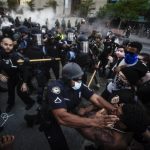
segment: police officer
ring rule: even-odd
[[[30,33],[30,34],[31,35],[27,34],[25,39],[23,40],[26,44],[26,46],[21,49],[23,50],[19,52],[22,54],[22,55],[31,59],[40,59],[44,58],[45,46],[44,48],[43,42],[41,30],[40,31],[37,27],[33,27]],[[48,79],[47,74],[47,70],[45,68],[45,64],[40,62],[29,65],[30,66],[30,87],[34,87],[32,85],[31,79],[32,81],[33,77],[35,77],[37,81],[38,86],[37,89],[37,102],[40,103],[42,102],[43,98],[43,94],[45,85]],[[24,29],[26,29],[25,27]]]
[[[74,109],[78,106],[81,101],[82,96],[83,97],[91,102],[95,105],[101,108],[103,107],[111,111],[115,110],[115,109],[111,104],[107,102],[101,97],[96,94],[85,85],[83,84],[82,83],[81,79],[83,75],[83,72],[79,65],[75,63],[71,62],[65,65],[62,70],[62,79],[53,81],[49,83],[48,88],[47,95],[48,105],[50,109],[50,125],[45,128],[44,129],[45,134],[50,145],[52,150],[63,150],[61,149],[67,150],[69,149],[67,143],[63,134],[61,130],[60,125],[62,125],[77,128],[92,127],[101,128],[105,127],[109,124],[114,124],[118,119],[116,116],[112,115],[102,115],[97,118],[89,118],[81,117],[73,113]]]
[[[15,88],[17,84],[17,89],[18,95],[23,101],[26,105],[26,109],[30,109],[33,105],[34,104],[34,100],[33,99],[29,97],[27,90],[28,90],[27,86],[28,74],[28,67],[25,65],[19,66],[16,61],[20,59],[16,52],[13,51],[13,41],[9,38],[3,38],[1,42],[0,57],[0,67],[2,72],[3,70],[3,80],[7,82],[8,90],[8,102],[7,100],[8,105],[6,109],[6,112],[9,112],[13,107],[15,103]]]
[[[54,60],[50,61],[49,64],[49,69],[53,68],[52,69],[53,71],[56,79],[60,79],[59,78],[60,62],[55,60],[55,58],[60,58],[61,56],[61,47],[62,45],[60,41],[61,41],[61,36],[58,34],[57,36],[55,33],[51,33],[54,31],[50,30],[52,31],[49,31],[48,36],[49,34],[49,39],[45,45],[45,47],[47,51],[47,55],[52,58],[54,58]]]

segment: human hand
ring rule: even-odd
[[[21,87],[21,91],[23,92],[27,92],[28,90],[27,84],[25,83],[23,83]]]
[[[95,127],[102,128],[104,128],[110,125],[110,124],[114,125],[119,119],[117,116],[113,115],[108,115],[100,114],[100,113],[94,117],[95,125]]]
[[[8,77],[2,74],[0,74],[0,81],[5,82],[9,81],[8,80]]]
[[[10,135],[7,135],[0,137],[0,150],[12,150],[12,145],[15,138],[14,136]]]

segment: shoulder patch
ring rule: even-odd
[[[61,103],[63,101],[58,97],[57,97],[54,102],[57,103]]]
[[[55,94],[60,94],[61,92],[60,88],[57,86],[56,86],[52,88],[51,92]]]

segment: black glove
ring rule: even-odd
[[[30,59],[28,57],[24,57],[24,65],[26,65],[30,64]]]

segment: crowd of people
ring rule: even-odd
[[[40,104],[36,115],[25,114],[24,118],[30,127],[35,124],[40,124],[40,130],[44,132],[50,146],[52,150],[69,150],[66,139],[61,129],[60,125],[62,125],[75,128],[82,135],[96,144],[92,147],[86,147],[85,150],[126,150],[130,147],[132,149],[131,143],[133,139],[140,143],[144,150],[148,150],[150,146],[150,104],[149,100],[150,92],[150,53],[142,53],[142,43],[135,41],[124,40],[120,42],[117,36],[111,32],[104,36],[98,31],[94,29],[90,35],[80,29],[86,23],[84,19],[72,26],[69,21],[68,26],[64,26],[64,19],[60,25],[57,19],[54,27],[50,29],[45,25],[40,27],[40,23],[32,23],[32,18],[26,19],[22,22],[17,18],[6,26],[1,26],[0,49],[0,81],[7,83],[7,88],[4,92],[8,92],[7,106],[5,112],[10,113],[15,105],[15,90],[17,87],[17,93],[20,99],[24,102],[26,110],[30,110],[36,103]],[[99,78],[107,78],[108,82],[103,92],[99,95],[88,86],[88,75],[96,70],[97,74],[94,77],[94,83],[98,90],[99,86]],[[32,98],[32,91],[34,86],[32,80],[36,78],[37,86],[37,95],[36,100]],[[6,142],[15,140],[13,136],[6,136],[1,139],[7,139],[0,142],[0,148]],[[55,80],[52,80],[51,69],[54,71]],[[85,106],[80,105],[83,100],[88,100]],[[6,20],[5,16],[1,20]],[[4,90],[2,86],[0,91]]]

